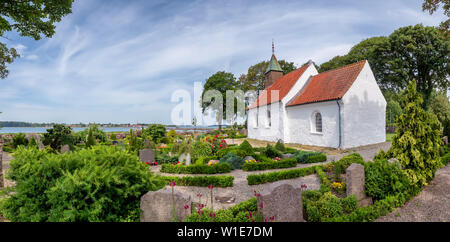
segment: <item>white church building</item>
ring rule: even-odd
[[[281,140],[285,143],[291,143],[314,146],[329,147],[345,149],[384,142],[386,138],[385,119],[386,102],[373,74],[369,64],[366,60],[324,72],[319,74],[314,65],[311,61],[298,69],[284,75],[282,70],[274,54],[273,54],[266,72],[266,89],[260,93],[255,102],[248,107],[248,137],[252,139],[271,141]]]

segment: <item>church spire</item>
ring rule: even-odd
[[[282,76],[283,76],[283,71],[276,58],[274,53],[275,49],[274,46],[274,42],[272,39],[272,54],[271,59],[267,68],[265,72],[266,80],[265,88],[266,86],[266,88],[272,85],[275,81],[277,79]]]

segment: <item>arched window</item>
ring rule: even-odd
[[[320,133],[322,133],[322,117],[320,113],[318,112],[316,113],[315,114],[315,132]]]

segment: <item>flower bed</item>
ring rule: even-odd
[[[202,164],[186,165],[163,164],[160,171],[163,172],[167,173],[184,174],[212,174],[227,173],[231,171],[231,167],[229,164],[225,163],[219,163],[221,164],[206,165]]]
[[[234,177],[232,176],[188,176],[180,177],[166,176],[162,176],[162,178],[168,183],[166,184],[170,184],[170,182],[175,181],[177,185],[182,186],[188,186],[207,187],[212,184],[215,187],[232,187],[233,185]]]
[[[251,222],[252,220],[249,215],[256,213],[257,209],[257,198],[252,198],[248,200],[243,202],[242,202],[227,209],[221,209],[213,212],[213,211],[207,208],[202,209],[201,212],[195,211],[184,220],[184,222]]]
[[[250,175],[247,177],[248,185],[254,185],[266,183],[270,182],[274,182],[279,180],[292,179],[316,173],[315,172],[315,166],[311,166],[311,167],[302,168],[283,171],[279,171],[266,173],[253,175]]]
[[[242,169],[245,171],[255,171],[260,170],[277,169],[294,167],[298,164],[297,163],[296,159],[284,159],[286,160],[274,161],[254,162],[248,162],[243,165]]]

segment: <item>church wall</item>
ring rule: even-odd
[[[272,141],[276,142],[280,139],[284,140],[284,132],[283,111],[280,101],[269,105],[251,109],[248,112],[248,137],[252,139],[263,140],[268,141]],[[268,121],[267,112],[268,108],[270,110],[271,120],[270,127]],[[256,126],[256,116],[258,113],[258,123]]]
[[[343,104],[342,127],[343,132],[342,149],[350,148],[360,146],[385,142],[386,138],[385,121],[386,102],[378,86],[375,78],[367,62],[352,86],[344,96],[342,100]]]
[[[337,148],[339,139],[338,112],[338,107],[335,101],[326,101],[328,102],[323,102],[287,107],[288,126],[289,138],[286,143],[296,143],[298,144]],[[317,133],[313,130],[315,119],[314,115],[316,112],[320,112],[322,119],[322,133]]]

